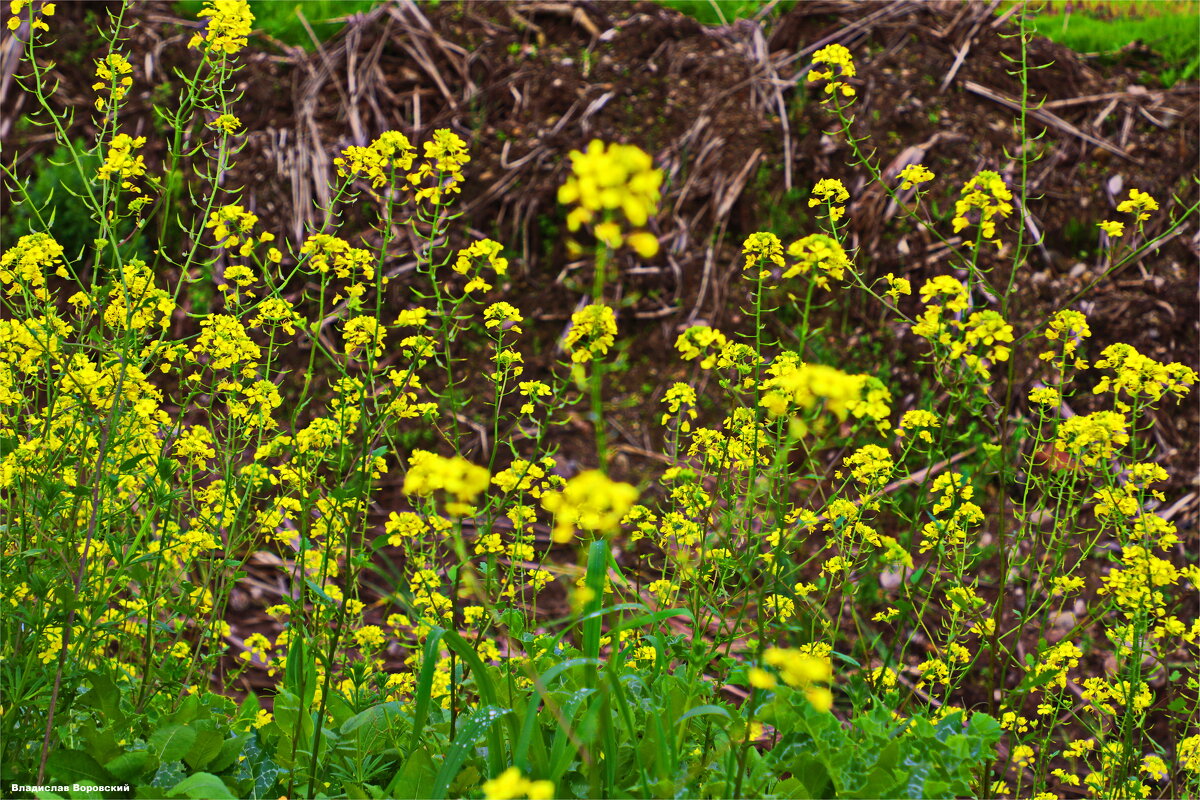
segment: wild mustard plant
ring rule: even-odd
[[[1104,798],[1197,788],[1200,739],[1185,728],[1197,681],[1175,673],[1194,660],[1200,626],[1189,611],[1200,569],[1179,556],[1180,532],[1157,508],[1168,499],[1147,431],[1154,411],[1190,392],[1196,372],[1113,343],[1093,353],[1087,317],[1072,307],[1036,322],[1007,320],[1012,292],[990,258],[1030,247],[1005,227],[1025,191],[984,170],[963,189],[949,235],[970,230],[949,274],[924,276],[915,320],[899,311],[913,287],[903,276],[872,280],[845,237],[849,193],[838,180],[818,180],[811,201],[823,227],[789,244],[762,230],[742,242],[749,331],[682,330],[675,349],[707,384],[674,383],[658,410],[667,466],[640,486],[609,474],[601,382],[623,333],[604,289],[619,249],[650,259],[662,174],[638,147],[595,142],[576,154],[561,193],[570,229],[594,235],[595,280],[559,343],[560,363],[531,376],[530,321],[503,293],[509,266],[502,244],[485,238],[449,245],[470,163],[467,142],[448,130],[419,143],[391,130],[334,158],[329,203],[299,241],[283,241],[225,179],[243,138],[233,86],[254,19],[242,0],[212,0],[191,43],[198,61],[168,119],[173,131],[160,164],[144,140],[121,129],[135,59],[122,54],[120,14],[97,72],[98,171],[73,148],[98,236],[92,254],[69,253],[44,230],[29,230],[0,259],[0,451],[3,746],[15,779],[129,781],[143,794],[445,797],[1045,795],[1072,786]],[[817,313],[856,287],[928,344],[927,379],[947,390],[937,407],[902,409],[883,380],[812,360]],[[811,72],[861,168],[882,183],[882,172],[850,132],[857,73],[849,49],[833,44],[817,52]],[[273,627],[237,638],[226,620],[252,561],[273,567],[281,590],[263,609]],[[597,469],[572,470],[547,435],[580,402],[591,402]],[[26,83],[61,143],[74,148],[51,104],[36,46],[54,6],[14,4],[14,15],[30,12]],[[384,304],[399,226],[408,226],[418,270],[398,309]],[[153,264],[127,256],[115,231],[123,218],[161,236]],[[1016,354],[1032,348],[1041,381],[1025,398],[1011,389]],[[255,669],[277,685],[239,705],[219,693]],[[1142,235],[1158,204],[1136,190],[1118,209]],[[913,164],[884,190],[921,194],[937,177]],[[803,312],[795,337],[775,334],[772,311],[797,300]],[[968,426],[989,432],[978,463],[953,453]],[[481,336],[487,365],[468,375],[464,344]],[[1029,476],[1002,498],[988,470]],[[364,209],[373,229],[356,238],[339,220]],[[218,290],[205,308],[187,288],[204,277]],[[1067,414],[1084,385],[1098,405]],[[472,420],[478,386],[491,419]],[[187,165],[199,179],[194,187],[171,176]]]

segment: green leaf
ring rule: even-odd
[[[171,724],[157,730],[149,738],[149,748],[163,764],[181,760],[190,750],[195,743],[197,736],[196,730],[185,725],[179,724]]]
[[[161,764],[155,774],[151,781],[151,786],[160,789],[165,789],[177,785],[186,775],[185,769],[180,761],[174,761]]]
[[[220,753],[224,741],[221,733],[216,730],[211,721],[200,722],[197,728],[197,733],[195,742],[184,757],[184,761],[194,770],[201,770]],[[200,727],[207,722],[208,727]]]
[[[432,684],[439,653],[441,639],[446,631],[434,626],[429,632],[423,653],[421,667],[414,689],[415,707],[413,729],[409,749],[410,753],[416,751],[424,730],[431,700]]]
[[[263,750],[258,740],[257,733],[246,740],[243,750],[244,759],[240,764],[240,768],[234,779],[240,783],[246,781],[251,781],[251,792],[250,797],[254,800],[267,797],[271,789],[275,784],[281,770]]]
[[[370,707],[346,720],[340,727],[340,733],[351,738],[360,753],[376,753],[389,747],[397,745],[402,730],[407,730],[408,725],[407,716],[403,711],[404,705],[397,701],[390,701]]]
[[[53,778],[53,783],[72,784],[83,781],[91,781],[98,785],[112,785],[120,782],[89,753],[77,750],[56,750],[49,754],[47,761],[47,776]]]
[[[428,752],[422,747],[411,753],[385,790],[385,795],[400,800],[415,800],[432,796],[436,770]]]
[[[497,721],[512,712],[495,706],[483,706],[477,710],[460,728],[455,739],[446,751],[445,760],[435,778],[430,800],[441,800],[446,797],[451,783],[457,775],[468,757],[475,747],[477,740],[487,733]]]
[[[146,750],[139,750],[124,753],[106,762],[105,768],[122,782],[135,782],[136,777],[142,774],[155,762],[151,753]]]
[[[168,793],[171,797],[180,796],[202,800],[233,800],[235,796],[218,776],[206,772],[198,772],[188,777],[174,786]]]

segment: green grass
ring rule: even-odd
[[[662,0],[659,4],[690,16],[705,25],[720,25],[727,24],[739,19],[752,17],[764,8],[768,3],[763,0]],[[795,0],[784,0],[775,5],[771,13],[777,14],[791,9],[795,4]]]
[[[255,18],[255,30],[265,33],[289,45],[302,47],[310,51],[314,49],[312,39],[296,12],[301,12],[321,42],[326,41],[340,30],[342,23],[327,20],[344,17],[358,12],[365,12],[380,4],[380,0],[300,0],[294,3],[283,0],[250,0],[250,6]],[[204,5],[202,0],[180,0],[176,4],[176,12],[184,18],[195,18]]]
[[[1115,53],[1133,41],[1140,41],[1162,57],[1162,66],[1156,77],[1162,85],[1169,86],[1180,81],[1195,79],[1200,65],[1200,47],[1197,36],[1198,13],[1182,11],[1143,17],[1102,18],[1088,14],[1042,14],[1030,19],[1037,33],[1081,53]]]

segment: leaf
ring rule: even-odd
[[[177,784],[167,793],[171,796],[181,796],[203,800],[232,800],[235,796],[220,778],[210,773],[204,772],[197,772]]]
[[[99,785],[108,785],[119,783],[113,775],[96,761],[92,755],[86,752],[77,750],[56,750],[50,754],[47,760],[47,775],[54,778],[54,783],[71,784],[82,781],[91,781]]]
[[[181,762],[177,761],[161,764],[155,774],[151,781],[151,786],[160,789],[165,789],[175,786],[185,777],[186,773]]]
[[[267,797],[271,789],[275,784],[281,770],[264,751],[259,742],[257,733],[246,740],[243,750],[244,759],[241,763],[239,771],[234,778],[239,782],[252,781],[250,797],[254,800]]]
[[[179,761],[188,753],[196,741],[197,735],[196,730],[181,724],[171,724],[157,730],[150,736],[148,744],[150,749],[159,759],[163,763]]]
[[[124,753],[112,759],[105,764],[105,768],[121,781],[126,782],[135,782],[135,778],[142,773],[154,762],[152,754],[146,750],[138,750]]]
[[[476,741],[489,731],[496,722],[512,712],[495,706],[482,706],[460,728],[456,737],[447,749],[444,761],[434,780],[433,789],[429,796],[431,800],[440,800],[446,797],[451,783],[457,775],[470,754],[474,749]]]
[[[340,733],[344,736],[351,736],[360,753],[375,753],[398,744],[401,729],[407,730],[407,715],[403,713],[403,703],[391,701],[372,706],[346,720],[340,727]]]
[[[422,747],[411,753],[385,790],[385,795],[400,800],[415,800],[432,796],[435,777],[435,767],[427,751]]]
[[[184,761],[194,770],[201,770],[220,753],[224,741],[221,733],[213,728],[198,728],[195,742],[184,757]],[[209,721],[207,725],[213,725]]]

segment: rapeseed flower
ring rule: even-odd
[[[842,280],[847,269],[852,267],[850,260],[840,243],[831,237],[823,234],[813,234],[788,245],[788,255],[798,260],[782,274],[783,279],[788,279],[797,275],[812,275],[813,282],[822,289],[829,290],[829,279]]]
[[[831,221],[836,222],[844,216],[845,210],[843,205],[849,198],[849,193],[841,180],[837,179],[820,179],[812,191],[813,196],[809,199],[808,204],[810,208],[820,206],[826,207],[828,211],[828,216]]]
[[[440,491],[445,493],[449,499],[446,505],[447,513],[456,516],[466,516],[474,511],[472,504],[481,493],[487,490],[490,483],[490,477],[486,468],[474,464],[459,456],[448,458],[423,450],[414,450],[410,458],[410,468],[404,479],[403,490],[406,494],[426,497]]]
[[[96,60],[95,74],[98,80],[91,88],[98,93],[108,89],[107,101],[104,97],[96,97],[95,110],[110,113],[118,107],[132,84],[132,66],[124,55],[114,51],[101,59]]]
[[[115,136],[110,143],[105,159],[97,174],[97,180],[108,180],[113,179],[121,181],[121,187],[128,190],[139,191],[132,183],[130,179],[144,175],[146,170],[144,157],[133,153],[146,144],[146,137],[138,137],[134,138],[122,133]]]
[[[1117,204],[1117,211],[1123,213],[1136,213],[1136,221],[1141,222],[1150,218],[1150,212],[1159,210],[1159,204],[1147,193],[1131,188],[1128,199]]]
[[[586,306],[572,315],[572,324],[567,334],[565,345],[571,356],[572,362],[578,364],[585,363],[605,355],[615,340],[617,329],[614,313],[609,306],[594,304]]]
[[[46,276],[51,273],[65,275],[63,264],[64,248],[48,233],[34,233],[20,237],[16,244],[0,256],[0,282],[6,289],[6,294],[12,296],[27,290],[34,298],[44,301],[49,299]]]
[[[515,766],[507,769],[499,776],[484,783],[482,789],[486,800],[518,800],[523,797],[532,800],[551,800],[554,796],[554,785],[552,781],[546,780],[532,781],[522,776],[520,770]]]
[[[839,91],[843,97],[854,97],[856,91],[845,80],[856,76],[856,70],[851,53],[846,47],[840,44],[830,44],[813,54],[813,68],[809,71],[807,79],[809,82],[828,81],[824,88],[824,93],[832,97]],[[826,69],[817,69],[816,65],[825,65]]]
[[[996,234],[996,218],[1010,216],[1013,210],[1012,201],[1014,196],[998,173],[986,170],[980,172],[965,184],[955,207],[955,215],[952,222],[954,232],[958,233],[969,225],[968,216],[972,211],[977,211],[981,239],[998,247],[1002,245]],[[968,246],[973,246],[973,242],[967,242]]]
[[[245,47],[255,19],[246,0],[205,0],[205,6],[197,15],[201,18],[209,17],[203,33],[196,33],[189,42],[188,48],[201,48],[206,54],[222,57],[236,54]]]
[[[926,182],[933,180],[935,176],[928,168],[921,164],[909,164],[902,169],[897,175],[897,179],[901,181],[900,189],[903,191]]]
[[[569,542],[577,528],[603,534],[614,532],[622,519],[636,501],[638,496],[637,489],[629,484],[613,481],[597,469],[583,472],[569,480],[561,490],[545,494],[541,500],[543,508],[555,515],[555,523],[552,533],[552,540],[558,543]]]
[[[7,28],[11,31],[16,31],[21,25],[20,14],[28,6],[31,10],[31,28],[34,32],[39,31],[49,31],[49,27],[43,18],[54,16],[56,9],[55,3],[42,3],[39,9],[41,17],[34,16],[32,12],[33,0],[10,0],[10,11],[11,15],[7,23]]]
[[[584,151],[572,151],[569,155],[572,165],[572,173],[558,191],[558,200],[561,204],[574,206],[567,216],[567,227],[572,233],[584,225],[596,223],[594,229],[598,238],[613,249],[626,242],[644,257],[652,257],[658,251],[658,240],[651,234],[640,230],[657,211],[661,195],[662,171],[654,168],[651,157],[637,146],[605,143],[599,140],[592,140]],[[619,211],[632,231],[624,234],[625,226],[618,225],[615,216]]]

